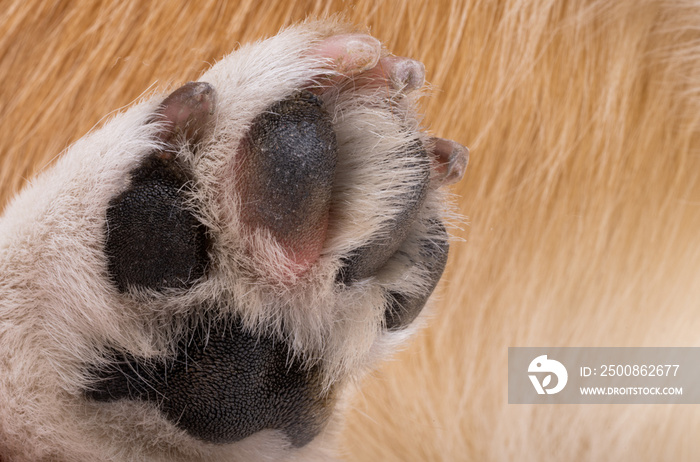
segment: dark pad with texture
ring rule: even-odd
[[[295,447],[304,446],[319,433],[330,414],[332,399],[329,393],[323,393],[319,368],[314,366],[306,368],[299,360],[292,359],[290,350],[285,343],[264,336],[259,338],[244,330],[238,322],[219,322],[212,326],[197,325],[179,342],[177,358],[164,363],[145,360],[123,353],[115,353],[116,365],[91,373],[98,378],[86,394],[93,399],[106,402],[123,399],[141,400],[153,402],[172,423],[198,439],[212,443],[233,443],[264,429],[281,430]]]
[[[108,261],[109,274],[122,293],[131,288],[161,291],[169,288],[186,288],[203,275],[207,264],[207,242],[206,229],[186,206],[186,190],[190,179],[174,160],[164,159],[154,154],[131,173],[131,180],[129,188],[111,201],[106,214],[106,238],[105,251]]]
[[[337,152],[337,144],[330,117],[323,108],[319,99],[309,92],[301,92],[272,105],[255,118],[242,146],[241,161],[238,167],[238,183],[243,201],[242,219],[254,228],[261,227],[267,229],[283,247],[291,258],[302,264],[309,264],[317,259],[325,239],[332,188],[335,175]]]

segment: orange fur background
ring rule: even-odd
[[[700,411],[693,405],[507,405],[507,346],[700,346],[700,7],[689,1],[556,1],[546,0],[394,2],[380,1],[250,1],[143,2],[139,1],[48,2],[33,0],[3,2],[0,23],[0,200],[2,204],[33,174],[112,111],[127,105],[148,89],[171,88],[192,78],[238,44],[274,34],[282,26],[305,18],[342,12],[348,20],[366,28],[396,54],[423,60],[434,94],[423,102],[430,131],[470,146],[471,160],[465,180],[453,189],[470,224],[452,232],[465,241],[453,243],[449,264],[430,325],[409,347],[365,382],[342,439],[348,460],[366,461],[549,460],[695,460],[700,452]]]

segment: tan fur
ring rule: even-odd
[[[70,6],[36,2],[10,2],[0,15],[0,186],[5,201],[25,180],[114,109],[129,104],[153,83],[161,88],[193,78],[236,44],[275,34],[280,27],[307,17],[342,11],[351,22],[366,26],[395,53],[422,60],[435,93],[427,101],[426,122],[433,132],[468,145],[473,150],[467,178],[455,189],[470,225],[454,232],[467,242],[453,244],[448,269],[429,329],[401,355],[364,383],[344,437],[348,460],[688,460],[700,451],[696,436],[700,420],[693,406],[518,406],[506,404],[506,353],[509,346],[696,346],[699,326],[700,210],[698,130],[700,68],[697,26],[700,14],[691,2],[641,2],[361,2],[351,6],[343,2],[187,2],[103,2]]]

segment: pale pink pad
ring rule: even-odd
[[[454,141],[440,138],[433,138],[434,146],[432,156],[434,160],[433,171],[433,175],[431,179],[431,186],[436,188],[452,184],[461,180],[464,176],[469,159],[469,150],[464,146]]]
[[[402,91],[406,93],[413,91],[422,87],[425,81],[425,68],[423,63],[409,58],[392,56],[388,56],[380,59],[376,67],[362,74],[359,78],[361,81],[361,85],[374,86],[383,86],[388,84],[394,89]]]
[[[423,86],[425,79],[425,67],[421,62],[408,58],[402,57],[388,56],[381,58],[381,43],[376,39],[366,34],[344,34],[330,37],[322,41],[314,50],[314,54],[330,60],[332,69],[342,76],[339,80],[343,77],[353,77],[358,85],[365,86],[383,86],[388,84],[395,89],[410,92]]]
[[[343,34],[329,37],[318,44],[313,54],[330,60],[333,69],[339,73],[345,75],[353,75],[374,68],[377,64],[379,60],[381,52],[381,44],[377,39],[365,34]]]
[[[199,136],[214,114],[216,103],[216,92],[211,84],[204,82],[189,82],[174,91],[164,99],[157,111],[161,117],[160,121],[164,123],[163,129],[158,135],[162,141],[168,142],[177,136],[183,136],[185,140],[195,139]]]

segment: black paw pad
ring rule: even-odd
[[[195,437],[210,443],[233,443],[264,429],[282,430],[294,446],[301,447],[309,442],[320,432],[330,413],[332,405],[332,395],[323,392],[319,367],[305,367],[299,360],[294,360],[286,344],[266,337],[256,337],[245,331],[237,321],[216,323],[205,328],[198,325],[179,342],[177,358],[164,364],[115,352],[117,361],[113,368],[90,372],[97,377],[91,389],[86,392],[88,397],[98,401],[112,401],[122,399],[142,400],[154,403],[173,424]]]
[[[109,274],[121,292],[126,292],[130,287],[160,291],[170,288],[187,288],[204,275],[207,259],[207,242],[206,229],[186,206],[185,191],[189,184],[189,176],[172,160],[164,159],[154,154],[132,172],[129,189],[113,199],[110,203],[106,215],[106,237],[105,252],[107,257]]]

